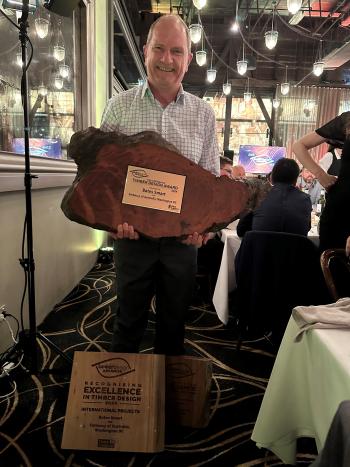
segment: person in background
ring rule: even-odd
[[[107,104],[102,117],[101,131],[120,131],[129,136],[145,130],[156,131],[172,144],[186,157],[219,177],[219,150],[216,135],[216,125],[214,112],[207,102],[184,91],[181,82],[192,58],[189,30],[181,18],[176,15],[164,15],[157,19],[150,28],[144,50],[145,63],[147,71],[147,81],[115,96]],[[196,272],[197,248],[207,241],[210,235],[195,232],[182,241],[174,237],[154,239],[147,238],[139,234],[126,218],[117,228],[115,255],[117,282],[117,305],[111,350],[118,352],[137,352],[147,324],[149,308],[152,297],[156,295],[156,318],[154,352],[168,355],[179,355],[184,353],[184,343],[185,319],[193,292]]]
[[[350,142],[349,138],[350,132],[350,112],[345,112],[332,120],[323,126],[299,139],[293,146],[293,150],[297,158],[306,168],[310,170],[327,192],[325,206],[320,217],[319,228],[320,252],[332,248],[343,248],[347,238],[350,234],[350,217],[347,211],[350,201]],[[312,158],[309,150],[323,143],[326,142],[337,148],[343,148],[339,171],[337,176],[329,172],[331,166],[326,170]]]
[[[220,156],[220,176],[225,176],[232,179],[233,177],[233,170],[232,161],[228,158],[224,156]]]
[[[248,230],[255,230],[272,231],[293,233],[303,235],[307,235],[311,227],[311,215],[312,207],[310,197],[298,189],[296,185],[299,174],[299,166],[293,159],[283,158],[277,161],[274,166],[271,175],[272,188],[258,207],[247,214],[245,217],[241,218],[237,226],[237,233],[241,238]]]
[[[309,195],[312,203],[312,205],[316,207],[318,201],[320,197],[321,191],[323,188],[318,181],[310,171],[304,168],[301,172],[299,179],[300,180],[297,185],[299,189],[300,189]]]
[[[244,178],[246,177],[246,173],[244,167],[241,165],[236,165],[231,168],[233,169],[232,172],[233,178],[237,179]]]

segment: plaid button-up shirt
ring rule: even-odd
[[[197,97],[180,89],[175,101],[171,103],[164,109],[154,97],[146,81],[144,85],[135,87],[119,94],[111,99],[106,106],[101,123],[101,131],[119,131],[129,136],[144,131],[155,131],[178,149],[181,154],[218,177],[220,173],[219,160],[219,150],[216,135],[216,125],[214,112],[208,103]]]

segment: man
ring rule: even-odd
[[[249,213],[239,221],[237,228],[237,233],[241,238],[247,230],[254,230],[273,231],[293,233],[303,235],[307,235],[311,227],[311,215],[312,207],[310,197],[301,191],[295,186],[299,175],[299,166],[293,159],[283,158],[277,161],[273,168],[271,175],[272,187],[266,197],[257,208]]]
[[[118,130],[125,134],[130,135],[146,130],[156,131],[172,144],[186,157],[214,174],[219,176],[219,152],[216,137],[215,115],[210,106],[204,101],[184,91],[181,83],[192,57],[190,50],[191,43],[187,26],[180,17],[173,15],[164,15],[154,22],[150,29],[144,51],[148,79],[144,85],[137,86],[116,96],[108,102],[102,120],[101,129],[105,131]],[[126,221],[117,226],[115,257],[117,280],[117,309],[111,351],[137,352],[147,324],[148,311],[152,297],[156,294],[156,333],[154,345],[155,352],[170,355],[178,355],[184,353],[184,324],[195,281],[197,249],[209,239],[209,234],[194,233],[181,242],[175,238],[148,239],[142,236]]]
[[[241,179],[246,177],[246,173],[244,167],[241,165],[236,165],[232,167],[232,170],[233,178],[237,179]]]
[[[220,156],[220,176],[225,176],[229,178],[233,179],[233,170],[232,161],[228,158],[224,156]]]

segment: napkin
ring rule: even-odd
[[[350,328],[350,298],[340,298],[337,302],[325,305],[311,306],[298,306],[293,309],[292,314],[293,317],[300,330],[295,338],[296,343],[301,340],[304,332],[310,329],[319,328],[317,329],[328,328]]]

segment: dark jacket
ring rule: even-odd
[[[240,220],[237,226],[237,232],[238,236],[242,237],[246,231],[253,230],[283,232],[306,235],[311,227],[311,216],[312,206],[310,196],[304,193],[294,186],[283,183],[276,183],[263,201],[259,207]]]

